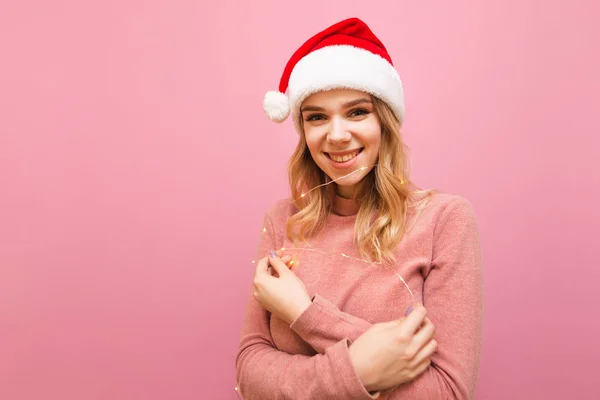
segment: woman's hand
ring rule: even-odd
[[[426,309],[421,305],[417,305],[409,316],[398,320],[375,324],[353,342],[349,348],[351,361],[363,384],[368,391],[376,391],[388,389],[412,380],[424,372],[430,366],[430,357],[437,349],[437,343],[433,338],[435,328],[433,324],[426,316]]]
[[[260,260],[256,268],[254,279],[254,297],[261,305],[265,309],[290,325],[311,304],[311,300],[303,282],[290,270],[286,264],[286,260],[291,257],[278,258],[276,253],[273,254]],[[269,271],[271,267],[273,272]]]

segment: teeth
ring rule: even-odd
[[[343,156],[339,156],[330,154],[330,156],[334,161],[339,162],[344,162],[349,160],[353,158],[358,155],[358,150],[354,152]]]

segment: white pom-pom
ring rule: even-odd
[[[266,114],[269,119],[275,122],[281,123],[286,120],[290,113],[290,107],[288,98],[285,94],[278,91],[270,91],[266,93],[263,102],[263,107]]]

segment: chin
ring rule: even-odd
[[[358,172],[351,176],[336,181],[336,184],[341,187],[352,187],[359,183],[364,177],[363,172]],[[343,176],[348,174],[341,172],[337,172],[333,174],[327,174],[332,180],[341,178]]]

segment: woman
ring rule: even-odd
[[[481,253],[477,226],[471,203],[457,195],[420,190],[410,182],[400,130],[404,116],[403,85],[383,44],[362,21],[354,18],[339,22],[312,37],[293,54],[284,71],[278,92],[268,92],[263,105],[269,118],[280,123],[291,113],[300,140],[289,164],[292,198],[276,202],[266,213],[254,280],[236,361],[238,388],[244,399],[466,399],[474,396],[481,353],[483,307]]]

